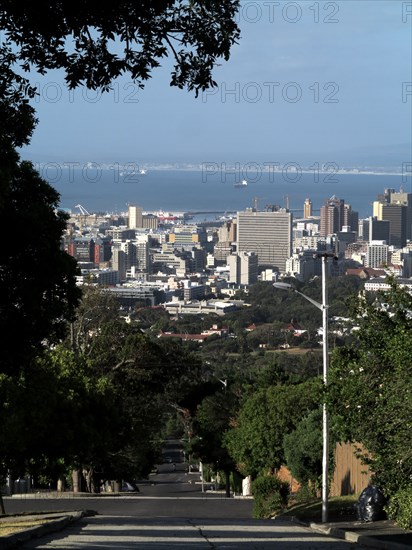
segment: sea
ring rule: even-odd
[[[325,200],[333,196],[343,199],[363,218],[372,215],[372,203],[387,187],[412,193],[412,176],[392,173],[345,173],[330,171],[248,172],[247,186],[236,187],[235,184],[245,179],[241,174],[224,172],[216,170],[147,170],[143,173],[126,167],[97,165],[93,162],[80,167],[53,165],[37,165],[40,174],[60,193],[60,208],[68,211],[79,212],[78,204],[91,213],[122,213],[127,211],[129,205],[139,205],[147,212],[192,212],[196,219],[211,219],[251,207],[263,210],[269,205],[288,206],[296,219],[303,215],[303,204],[306,198],[311,198],[314,215],[319,215],[320,209]]]

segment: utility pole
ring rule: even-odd
[[[322,259],[322,304],[293,288],[291,284],[279,282],[272,283],[274,287],[279,289],[292,291],[302,296],[320,310],[322,311],[323,343],[323,383],[325,390],[328,384],[329,353],[328,346],[328,299],[327,292],[328,258],[336,258],[334,253],[330,252],[319,252],[317,257]],[[322,408],[323,412],[322,417],[323,450],[322,455],[322,523],[328,522],[328,505],[329,485],[328,481],[329,459],[329,422],[326,401],[323,400]]]

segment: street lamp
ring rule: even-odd
[[[326,388],[328,381],[328,365],[329,361],[328,354],[328,314],[327,291],[326,283],[327,277],[327,262],[329,257],[336,257],[333,253],[327,252],[319,253],[316,256],[322,258],[322,303],[318,302],[298,291],[291,285],[287,283],[277,282],[273,283],[274,288],[291,291],[300,295],[316,307],[322,311],[323,325],[323,383]],[[326,403],[324,400],[323,405],[323,442],[322,465],[322,522],[325,523],[328,521],[328,473],[329,451],[329,424]]]

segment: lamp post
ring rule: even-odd
[[[327,262],[329,257],[336,257],[333,253],[328,252],[318,253],[317,257],[322,258],[322,304],[293,288],[293,286],[287,283],[277,282],[273,283],[274,288],[291,291],[300,295],[316,307],[322,311],[323,331],[323,383],[326,388],[328,381],[328,368],[329,364],[328,349],[328,313],[327,290],[326,282],[327,278]],[[323,441],[322,464],[322,523],[328,522],[328,475],[329,453],[329,423],[326,403],[324,400],[323,404],[322,427]]]

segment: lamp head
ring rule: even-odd
[[[273,282],[273,287],[278,289],[287,290],[291,290],[293,289],[292,285],[288,283],[276,282],[274,284]]]

